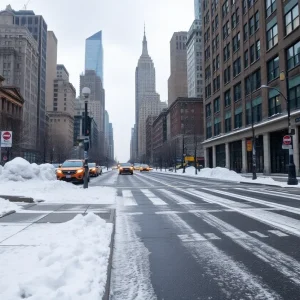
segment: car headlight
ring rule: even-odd
[[[58,169],[57,171],[56,169],[56,173],[57,173],[61,174],[62,172],[62,171]]]
[[[78,171],[77,169],[77,173],[83,173],[85,171],[83,169],[79,169]]]
[[[123,168],[121,167],[118,169],[123,170]]]
[[[133,167],[130,167],[131,170],[133,170]]]
[[[96,168],[93,168],[90,170],[95,171],[96,171]]]

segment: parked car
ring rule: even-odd
[[[136,170],[140,170],[141,164],[137,163],[134,163],[133,167],[135,171]]]
[[[140,172],[146,171],[150,171],[150,167],[148,165],[144,164],[143,163],[140,167]]]
[[[84,160],[67,160],[57,169],[56,174],[58,180],[63,180],[69,182],[76,182],[83,183],[84,181],[85,171],[84,164]],[[90,177],[88,174],[88,182]]]
[[[125,174],[129,174],[133,175],[133,169],[134,169],[132,165],[129,163],[121,163],[119,167],[119,175]]]
[[[96,163],[88,163],[89,171],[90,176],[93,177],[99,177],[97,176],[102,175],[102,169],[101,167],[96,165]]]

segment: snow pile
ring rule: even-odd
[[[36,163],[31,164],[26,160],[20,157],[17,157],[11,161],[7,162],[4,166],[0,171],[0,181],[25,181],[33,179],[37,179],[43,181],[56,180],[55,169],[52,165],[48,164],[43,164],[39,165],[35,164]]]
[[[35,201],[42,200],[50,203],[63,203],[76,204],[80,203],[85,204],[115,204],[116,190],[110,187],[92,186],[90,184],[88,189],[83,189],[83,185],[76,185],[62,181],[54,180],[46,181],[36,180],[21,181],[17,183],[13,181],[0,182],[0,195],[7,195],[29,197],[33,198]]]
[[[48,224],[31,226],[14,236],[6,240],[5,244],[14,245],[18,247],[3,247],[0,251],[0,299],[13,300],[28,298],[33,300],[74,299],[84,299],[95,300],[101,299],[104,293],[107,276],[107,269],[110,250],[109,246],[112,230],[112,224],[107,224],[104,220],[92,213],[85,216],[79,215],[69,222],[58,224]],[[20,247],[16,245],[24,240],[27,247]],[[18,236],[22,239],[18,241]]]
[[[0,217],[1,217],[5,214],[11,211],[16,211],[20,209],[20,207],[16,204],[2,198],[0,198]]]
[[[205,168],[198,172],[198,176],[201,177],[227,180],[236,181],[240,181],[244,179],[241,175],[238,174],[234,171],[230,170],[226,168],[217,167],[215,168]],[[186,171],[188,174],[191,173],[195,174],[195,168],[188,168]]]

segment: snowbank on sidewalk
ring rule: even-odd
[[[112,224],[107,224],[104,220],[92,213],[85,216],[79,215],[69,222],[58,224],[43,224],[30,226],[21,232],[2,242],[9,246],[0,248],[0,299],[13,300],[28,298],[33,300],[72,299],[83,299],[96,300],[101,299],[104,293],[107,276],[107,269],[110,250],[109,246],[112,232]],[[28,246],[20,248],[20,244]]]
[[[35,201],[42,200],[49,203],[63,203],[76,204],[80,203],[85,204],[115,204],[116,190],[110,187],[92,186],[89,185],[89,189],[83,189],[83,186],[56,180],[45,181],[37,180],[28,180],[26,181],[17,183],[13,181],[0,182],[0,195],[6,195],[30,197],[34,199]]]
[[[11,211],[17,211],[22,208],[18,206],[18,205],[7,200],[2,198],[0,198],[0,217],[1,217],[5,214]]]
[[[8,162],[0,170],[0,181],[24,181],[34,179],[45,181],[56,180],[55,169],[51,164],[44,164],[38,165],[34,163],[31,164],[26,160],[20,157],[18,157]]]

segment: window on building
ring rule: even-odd
[[[233,64],[233,77],[235,77],[239,74],[241,73],[241,61],[240,57],[234,61]]]
[[[205,51],[205,60],[208,60],[210,57],[210,46],[208,46]]]
[[[253,63],[255,60],[255,46],[253,45],[251,45],[250,50],[250,63]]]
[[[219,97],[215,99],[214,100],[214,113],[216,113],[220,112],[220,97]]]
[[[223,59],[225,63],[230,57],[230,43],[229,43],[224,47],[223,52]]]
[[[235,129],[243,127],[242,126],[242,107],[240,107],[236,109],[235,112],[234,127]]]
[[[278,27],[276,23],[274,26],[270,28],[267,32],[267,50],[271,49],[273,47],[278,44]]]
[[[247,68],[249,64],[249,52],[247,49],[244,53],[244,68]]]
[[[262,119],[262,99],[260,96],[259,98],[253,99],[252,102],[250,101],[246,103],[246,125],[252,124],[252,110],[253,112],[253,123],[257,123],[261,121]]]
[[[233,46],[232,44],[233,48],[233,52],[236,52],[240,47],[240,32],[236,34],[233,38]]]
[[[240,82],[234,86],[234,102],[236,102],[240,100],[241,98],[241,82]]]
[[[212,137],[212,128],[211,121],[209,121],[208,123],[207,121],[206,128],[206,137],[207,139]]]
[[[220,48],[219,47],[219,34],[217,34],[215,38],[216,44],[216,49]]]
[[[223,18],[228,14],[229,10],[229,5],[228,0],[225,0],[224,4],[222,6],[222,16]]]
[[[272,59],[267,62],[267,72],[268,82],[273,80],[279,77],[279,58],[277,55],[276,57]]]
[[[225,39],[229,36],[230,32],[230,25],[228,20],[225,25],[223,27],[223,39]]]
[[[255,53],[256,55],[256,59],[257,61],[260,57],[260,48],[261,50],[260,44],[260,40],[258,40],[258,42],[257,40],[255,44],[256,46],[255,51],[256,49]]]
[[[276,0],[265,0],[266,2],[266,16],[269,17],[276,9]]]
[[[206,106],[206,118],[212,117],[211,116],[211,103],[208,103]]]
[[[219,53],[216,57],[216,69],[218,70],[220,67],[220,58]]]
[[[205,80],[207,80],[211,78],[211,69],[210,64],[205,70]]]
[[[248,36],[248,24],[247,22],[244,26],[243,32],[244,40],[245,42],[247,40]]]
[[[218,75],[213,81],[213,92],[215,92],[220,89],[220,76]]]
[[[231,74],[231,69],[229,65],[224,71],[224,84],[228,84],[226,83],[230,82],[231,78],[230,72]]]
[[[255,31],[259,29],[259,12],[258,10],[255,14]]]
[[[255,25],[254,16],[252,16],[249,21],[249,32],[250,36],[253,35],[255,31],[255,27],[254,27]]]
[[[243,13],[244,15],[247,11],[247,0],[242,0],[242,3],[243,7],[242,5]]]
[[[280,96],[278,92],[274,90],[271,90],[269,93],[269,116],[272,116],[276,114],[281,113],[281,101]]]
[[[289,91],[290,108],[293,110],[295,109],[299,109],[300,107],[300,78],[298,79],[299,84],[290,88]]]
[[[211,96],[211,84],[208,84],[205,88],[205,97],[208,98]]]
[[[261,73],[259,68],[258,70],[251,74],[245,78],[245,95],[247,95],[256,90],[260,88],[261,86]]]
[[[289,70],[299,65],[300,65],[300,41],[299,41],[295,43],[297,44],[292,45],[291,47],[287,49],[286,53],[287,59],[287,64],[288,70]]]
[[[218,15],[216,15],[215,20],[215,27],[217,30],[219,23]]]
[[[231,104],[231,102],[230,89],[228,90],[224,93],[224,101],[225,107],[230,106]]]
[[[231,20],[232,28],[234,29],[237,25],[239,22],[239,10],[237,7],[236,11],[232,14]]]
[[[229,111],[225,113],[225,133],[227,133],[231,131],[231,112]]]
[[[292,9],[285,14],[285,27],[286,35],[287,35],[293,31],[293,30],[299,26],[299,6],[297,3]]]
[[[216,117],[214,120],[214,136],[216,136],[220,134],[221,132],[221,122],[219,117]]]

